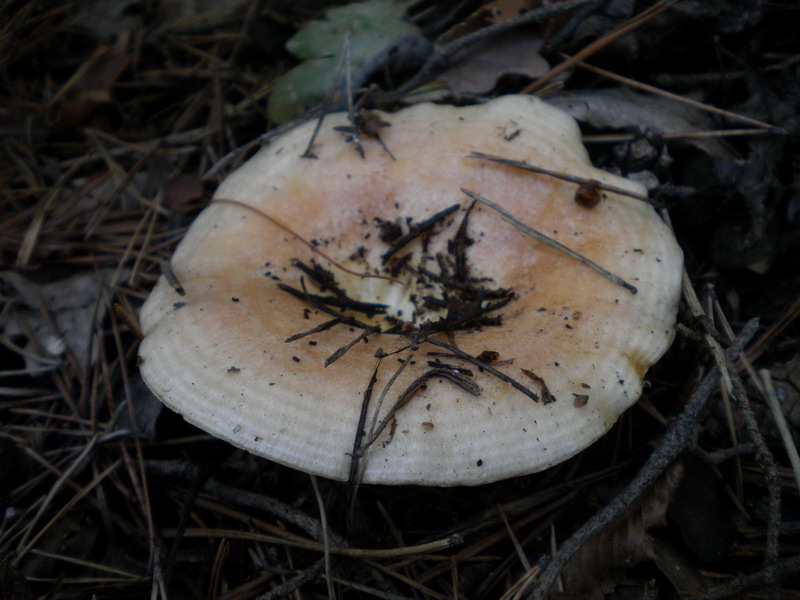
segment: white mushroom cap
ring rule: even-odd
[[[376,422],[384,418],[403,391],[440,361],[452,378],[435,372],[390,419],[360,459],[362,482],[473,485],[534,472],[566,460],[602,436],[639,396],[645,371],[665,353],[673,338],[683,257],[673,235],[647,203],[611,192],[591,210],[575,203],[576,184],[467,156],[472,152],[495,154],[644,194],[642,186],[593,168],[573,119],[532,96],[506,96],[483,105],[460,108],[422,104],[391,114],[374,112],[387,123],[378,139],[362,136],[365,158],[336,126],[349,126],[345,113],[326,116],[311,158],[301,158],[316,124],[311,121],[277,138],[222,183],[214,198],[244,203],[214,202],[199,216],[176,251],[170,266],[186,293],[181,297],[162,276],[142,310],[141,373],[161,401],[201,428],[251,452],[304,471],[343,481],[349,476],[359,418],[380,348],[386,355],[407,347],[413,335],[449,313],[420,297],[465,299],[455,287],[444,289],[420,270],[439,276],[442,263],[451,275],[455,268],[454,239],[470,204],[461,187],[489,198],[526,223],[603,266],[639,289],[636,295],[578,261],[518,232],[487,207],[476,205],[468,217],[467,287],[514,291],[512,301],[485,314],[498,322],[429,335],[473,357],[496,351],[495,369],[543,397],[541,379],[556,401],[536,401],[475,364],[424,341],[380,360],[364,427],[367,441],[377,401],[404,359],[414,357],[387,390]],[[291,342],[283,341],[333,318],[278,286],[282,283],[318,296],[334,296],[297,267],[295,260],[330,273],[350,299],[386,305],[406,333],[372,333],[327,368],[324,360],[365,331],[342,323]],[[394,256],[408,254],[413,273],[400,269],[394,282],[352,273],[387,273],[381,257],[392,244],[382,241],[376,219],[400,224],[403,232],[456,203],[462,206],[426,235],[415,238]],[[388,330],[393,321],[348,310],[350,316]],[[305,245],[299,235],[351,272],[342,270]],[[448,306],[452,318],[461,304],[454,300]],[[493,299],[469,304],[485,309]]]

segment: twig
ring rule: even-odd
[[[426,342],[445,349],[457,356],[479,367],[504,382],[510,385],[536,402],[539,402],[539,396],[528,388],[509,376],[499,371],[486,362],[476,358],[452,345],[430,338],[426,338],[421,342]]]
[[[187,492],[187,496],[181,508],[176,529],[176,534],[173,540],[166,557],[163,557],[163,580],[167,583],[172,582],[172,577],[177,560],[180,547],[185,532],[192,516],[195,506],[195,502],[202,487],[211,475],[216,465],[211,464],[201,466],[197,471],[196,477],[191,483],[191,487]]]
[[[273,139],[303,124],[311,119],[311,115],[316,111],[320,109],[321,104],[310,109],[302,115],[268,131],[260,136],[232,150],[214,163],[211,167],[203,176],[203,180],[207,181],[214,179],[236,161],[257,146],[264,146]],[[162,138],[165,143],[168,138]],[[190,142],[195,140],[189,139]]]
[[[551,587],[560,573],[572,556],[587,542],[596,535],[610,522],[620,515],[654,483],[671,463],[690,447],[695,424],[708,398],[718,385],[720,378],[720,368],[715,368],[703,379],[692,394],[681,413],[667,431],[657,449],[653,451],[643,466],[634,478],[617,497],[590,518],[581,528],[565,541],[561,548],[541,575],[533,592],[527,597],[533,600],[545,600]],[[748,322],[737,337],[725,351],[726,360],[734,360],[753,337],[758,327],[758,321],[755,319]]]
[[[566,0],[562,2],[546,5],[529,11],[515,18],[509,19],[483,28],[475,32],[461,37],[443,46],[435,46],[429,58],[413,78],[386,96],[387,102],[396,101],[419,87],[430,79],[433,72],[444,65],[459,52],[490,37],[498,36],[514,28],[545,22],[550,19],[590,4],[597,0]]]
[[[711,589],[709,592],[700,596],[695,596],[693,600],[721,600],[735,596],[740,597],[748,590],[764,586],[769,583],[770,574],[760,571],[760,572],[745,576],[741,576],[734,580]],[[776,573],[778,577],[783,577],[796,574],[800,571],[800,555],[797,555],[777,562]],[[781,595],[776,595],[771,597],[777,598]]]
[[[752,128],[750,129],[735,129],[690,131],[658,134],[661,140],[693,139],[706,138],[717,138],[743,136],[770,135],[778,135],[781,133],[776,129]],[[634,140],[640,137],[641,133],[620,133],[616,134],[606,133],[608,134],[586,135],[582,136],[583,144],[596,143],[615,143]]]
[[[292,236],[306,246],[313,252],[317,254],[333,265],[337,268],[349,274],[362,278],[372,278],[383,279],[395,283],[399,282],[391,277],[377,274],[367,273],[360,273],[350,270],[328,256],[321,250],[313,244],[295,232],[289,227],[265,212],[247,203],[232,199],[215,198],[211,203],[229,204],[249,210],[268,220],[274,225]]]
[[[216,600],[223,575],[223,568],[230,552],[230,542],[226,539],[222,539],[219,544],[217,550],[212,566],[207,596],[207,600]]]
[[[453,534],[431,541],[416,545],[393,548],[381,548],[375,549],[355,548],[332,545],[329,548],[331,555],[368,559],[393,559],[439,552],[463,543],[463,537],[458,534]],[[299,548],[319,552],[324,552],[324,545],[320,542],[315,542],[296,536],[292,536],[287,533],[285,537],[235,529],[192,528],[187,530],[185,536],[189,538],[203,539],[224,538],[254,541],[274,545],[282,545],[288,548]],[[166,538],[174,534],[175,529],[164,529],[160,531]]]
[[[310,158],[314,143],[323,123],[327,110],[337,91],[342,68],[345,63],[345,59],[349,61],[352,30],[350,27],[346,33],[344,43],[343,51],[340,57],[334,77],[330,85],[322,102],[318,107],[320,114],[307,146],[300,158]],[[347,87],[349,99],[353,97],[350,88],[350,78],[349,65],[348,63],[347,76]]]
[[[480,389],[477,384],[466,379],[462,376],[450,370],[439,368],[432,368],[427,371],[415,379],[399,396],[395,403],[383,418],[371,436],[365,443],[363,447],[365,449],[369,448],[378,438],[386,427],[392,420],[397,412],[408,403],[429,378],[441,377],[451,381],[469,393],[475,396],[480,395]]]
[[[123,321],[133,335],[140,341],[143,339],[144,335],[141,329],[141,327],[136,317],[119,302],[115,302],[113,305],[114,314]]]
[[[335,577],[334,581],[340,585],[358,592],[362,592],[361,597],[369,597],[384,600],[412,600],[407,596],[402,596],[398,594],[387,592],[377,588],[368,586],[357,582],[340,577]]]
[[[760,431],[758,423],[747,399],[747,395],[740,377],[734,371],[731,377],[733,385],[732,395],[737,402],[747,431],[756,448],[755,457],[764,474],[764,479],[767,488],[768,504],[768,509],[763,569],[772,597],[780,597],[777,563],[779,555],[779,542],[781,511],[781,492],[778,471],[773,457]]]
[[[416,238],[434,228],[436,224],[442,221],[448,216],[460,208],[460,204],[455,204],[435,214],[431,217],[419,223],[412,225],[409,232],[401,237],[385,252],[381,256],[382,261],[386,261],[390,257]]]
[[[17,547],[17,562],[23,557],[25,548],[30,549],[31,544],[28,544],[29,539],[33,534],[37,524],[43,517],[58,493],[66,482],[70,481],[74,474],[80,473],[88,464],[88,459],[93,452],[98,439],[95,437],[90,440],[68,468],[51,487],[49,491],[41,503],[36,514],[29,523]]]
[[[706,463],[714,465],[718,465],[730,459],[753,453],[756,449],[755,445],[751,443],[742,443],[734,446],[710,452],[698,447],[692,448],[691,453],[699,458]]]
[[[531,570],[531,565],[520,542],[511,525],[503,509],[502,504],[497,503],[497,511],[501,519],[515,550],[518,559],[526,571]]]
[[[364,427],[370,404],[380,365],[383,357],[379,356],[376,362],[369,382],[363,396],[362,403],[353,444],[350,467],[348,478],[348,484],[350,488],[349,508],[349,515],[351,519],[354,511],[357,489],[360,482],[359,477],[359,463],[362,456],[361,445],[363,437],[365,434]]]
[[[359,129],[356,123],[353,97],[351,72],[350,63],[351,41],[352,35],[352,26],[347,31],[345,38],[343,50],[343,55],[345,62],[345,87],[348,117],[353,129],[350,139],[363,160],[365,157],[364,150],[359,137]]]
[[[619,27],[586,46],[573,57],[555,66],[547,73],[526,87],[522,93],[534,93],[559,74],[569,69],[577,62],[592,55],[635,29],[641,26],[674,4],[678,0],[660,0],[654,4],[633,17]]]
[[[410,577],[402,574],[397,570],[400,566],[389,567],[372,560],[364,559],[364,562],[372,568],[389,576],[407,585],[420,593],[413,596],[416,598],[420,598],[436,600],[454,600],[451,596],[439,593],[418,581],[414,577]]]
[[[779,319],[771,324],[767,329],[753,344],[748,350],[747,356],[748,360],[752,361],[756,360],[772,341],[796,320],[800,317],[800,295],[799,293],[790,307],[783,313]]]
[[[314,580],[324,572],[325,567],[325,563],[324,559],[320,559],[292,579],[285,581],[268,592],[257,597],[256,600],[276,600],[287,597],[304,584]]]
[[[636,287],[628,283],[620,277],[612,273],[593,261],[579,254],[573,250],[540,232],[525,224],[520,221],[504,208],[485,198],[462,187],[461,191],[470,197],[488,206],[502,215],[504,220],[518,229],[527,235],[551,247],[588,266],[607,278],[614,283],[623,287],[635,295],[639,292]]]
[[[49,521],[42,526],[34,536],[28,537],[33,531],[33,527],[29,526],[26,530],[22,540],[19,544],[17,554],[14,560],[15,565],[19,565],[22,560],[33,547],[50,528],[59,523],[63,522],[64,516],[87,494],[95,489],[102,481],[122,464],[122,459],[118,459],[104,470],[98,474],[75,495],[62,505],[58,509]],[[45,508],[47,504],[42,504],[41,507]],[[37,513],[37,518],[43,513]]]
[[[413,350],[410,355],[402,360],[401,364],[384,387],[373,410],[373,415],[367,437],[368,440],[374,440],[378,437],[375,433],[382,406],[389,391],[393,386],[397,379],[412,361],[414,357]],[[368,445],[362,445],[360,439],[358,445],[354,451],[354,455],[360,458],[365,455]],[[389,355],[383,355],[382,358]]]
[[[312,306],[318,310],[332,316],[341,323],[364,329],[372,329],[371,326],[356,319],[349,317],[343,313],[335,310],[324,303],[316,301],[313,295],[283,283],[279,283],[278,288],[303,301],[307,302]]]
[[[739,405],[746,429],[753,443],[756,447],[755,459],[763,470],[768,496],[768,509],[764,564],[764,570],[770,585],[773,597],[779,596],[779,578],[777,574],[777,562],[779,554],[779,540],[781,516],[781,493],[777,468],[772,454],[760,430],[759,426],[749,402],[741,379],[734,368],[729,368],[733,388],[732,395]],[[724,313],[720,310],[718,314],[722,330],[729,339],[734,338],[734,333]],[[760,387],[760,380],[743,354],[739,359],[751,373],[756,384]]]
[[[202,487],[203,491],[222,500],[265,511],[295,525],[305,531],[315,539],[322,540],[322,526],[320,522],[298,509],[268,496],[240,489],[221,483],[212,477],[205,481]],[[188,482],[196,481],[199,468],[184,461],[171,461],[149,460],[144,463],[147,470],[161,476]],[[348,547],[348,542],[331,533],[331,541],[335,546]]]
[[[357,301],[346,297],[331,297],[317,294],[305,293],[308,301],[345,310],[349,310],[364,313],[369,317],[379,314],[384,314],[389,306],[384,304]]]
[[[620,187],[607,184],[596,179],[587,178],[545,168],[530,164],[525,161],[519,161],[507,159],[499,156],[478,152],[473,152],[466,157],[488,160],[522,169],[528,171],[546,175],[566,181],[583,185],[590,185],[617,194],[633,198],[651,204],[656,203],[646,195],[640,194]]]
[[[336,318],[324,322],[317,326],[305,331],[295,334],[284,340],[285,343],[289,343],[310,335],[328,330],[337,324],[341,323],[340,319]]]
[[[791,464],[796,483],[800,491],[800,456],[798,456],[798,452],[779,402],[773,385],[771,373],[768,369],[761,369],[759,374],[764,384],[766,395],[766,399],[776,424],[781,435],[782,440]]]
[[[178,296],[185,296],[186,294],[185,290],[175,275],[168,260],[161,263],[161,273],[167,282],[174,290]]]
[[[311,474],[309,475],[318,506],[322,528],[324,552],[325,577],[327,586],[328,596],[328,600],[336,600],[335,591],[333,587],[330,546],[330,542],[328,533],[327,514],[324,501],[320,492],[316,476]]]
[[[786,130],[767,123],[743,115],[708,105],[698,101],[631,79],[578,60],[575,64],[589,71],[635,88],[692,106],[701,110],[753,125],[762,129],[787,134]],[[568,59],[573,58],[565,54],[561,55]]]

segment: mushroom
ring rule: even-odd
[[[421,103],[394,113],[370,112],[370,131],[352,129],[347,113],[328,115],[310,151],[305,153],[316,123],[307,123],[278,137],[224,181],[178,247],[171,262],[172,281],[162,276],[142,309],[141,373],[149,387],[163,402],[193,424],[256,455],[326,478],[388,484],[475,485],[535,472],[564,461],[600,438],[641,394],[644,372],[662,356],[673,339],[683,256],[671,232],[647,203],[608,188],[644,194],[643,186],[593,168],[571,117],[531,96],[508,96],[466,108]],[[515,230],[496,212],[461,191],[495,202],[523,222],[624,279],[626,288],[561,251]],[[587,193],[586,186],[470,154],[496,155],[584,178],[601,202],[575,202]]]

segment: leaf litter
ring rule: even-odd
[[[301,9],[292,3],[95,2],[79,8],[68,2],[7,3],[3,8],[2,66],[0,244],[4,377],[0,384],[0,490],[5,517],[0,534],[0,585],[19,598],[97,596],[275,597],[287,593],[327,594],[322,548],[331,550],[329,574],[342,598],[363,594],[430,597],[542,597],[562,560],[550,547],[549,530],[555,528],[555,548],[579,546],[587,582],[618,598],[646,577],[663,597],[704,585],[711,597],[732,597],[756,589],[788,595],[798,591],[788,575],[800,573],[791,514],[799,508],[790,465],[770,425],[763,426],[780,478],[753,448],[759,430],[744,426],[750,404],[760,410],[762,387],[740,360],[728,364],[734,399],[730,412],[721,408],[723,392],[710,387],[709,410],[694,417],[692,450],[713,470],[724,490],[719,509],[731,525],[731,543],[703,556],[700,543],[677,533],[712,526],[711,517],[689,510],[659,483],[615,520],[603,521],[593,542],[581,533],[598,511],[598,493],[635,480],[638,459],[663,448],[665,426],[697,388],[697,377],[712,369],[707,339],[727,340],[721,313],[737,332],[750,317],[761,317],[761,328],[742,356],[770,370],[795,437],[800,273],[798,269],[798,61],[791,10],[775,2],[675,3],[648,20],[634,20],[652,6],[627,1],[575,4],[571,12],[544,19],[535,32],[548,42],[535,55],[553,65],[589,47],[591,64],[769,124],[791,133],[734,133],[734,128],[758,129],[640,92],[620,92],[627,84],[581,68],[564,69],[554,78],[528,72],[575,102],[594,161],[611,171],[648,173],[652,194],[667,207],[687,257],[687,278],[700,289],[700,311],[686,312],[674,350],[653,370],[645,397],[650,413],[634,409],[607,438],[567,463],[544,473],[470,490],[361,488],[350,515],[346,486],[320,481],[328,544],[323,543],[320,507],[308,478],[213,441],[145,400],[135,366],[135,337],[111,303],[133,316],[190,219],[209,197],[199,181],[215,161],[271,128],[263,103],[290,58],[279,50],[300,21],[322,17],[325,2]],[[474,45],[485,31],[490,69],[477,65],[459,74],[454,89],[463,94],[521,91],[515,78],[499,77],[528,65],[491,56],[503,38],[491,33],[520,16],[517,2],[450,4],[419,2],[403,8],[403,20],[441,61],[415,81],[426,55],[400,70],[384,62],[380,51],[360,57],[378,71],[351,64],[354,86],[377,80],[388,98],[410,80],[413,91],[452,65],[451,44],[463,38],[478,60],[484,52]],[[622,563],[631,555],[645,560],[633,570]],[[116,272],[116,283],[101,295],[98,279],[108,282]],[[735,384],[739,374],[751,383],[745,392]],[[623,36],[608,35],[633,20]]]
[[[0,330],[4,338],[12,343],[18,339],[26,340],[20,346],[25,352],[25,368],[33,372],[41,373],[45,368],[55,369],[63,365],[68,355],[81,366],[93,363],[97,360],[97,330],[104,319],[107,307],[104,297],[113,295],[113,290],[121,278],[128,276],[129,270],[118,272],[107,269],[99,272],[78,273],[67,278],[48,283],[36,283],[13,271],[0,271],[0,280],[5,286],[5,294],[8,299],[18,298]]]

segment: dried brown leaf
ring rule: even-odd
[[[690,106],[667,98],[634,92],[624,89],[603,89],[589,91],[564,93],[551,96],[547,99],[549,103],[567,112],[577,120],[586,123],[599,130],[617,130],[655,133],[661,135],[671,135],[702,132],[714,128],[713,122],[706,113]],[[693,138],[685,141],[713,157],[728,158],[732,155],[725,145],[718,140],[710,138]]]
[[[440,76],[452,91],[458,93],[478,93],[490,91],[501,76],[509,74],[519,74],[534,78],[540,76],[549,70],[549,64],[539,53],[544,43],[543,38],[528,31],[513,31],[499,37],[489,39],[477,44],[461,56],[456,58]]]
[[[90,352],[96,354],[97,346],[93,341],[93,336],[98,323],[102,322],[106,306],[104,302],[98,300],[101,286],[113,285],[114,269],[107,269],[98,272],[80,273],[65,279],[43,284],[36,283],[13,271],[0,272],[0,281],[15,290],[21,299],[18,309],[10,313],[6,321],[0,324],[0,330],[5,337],[14,338],[27,332],[33,337],[32,344],[28,343],[30,352],[25,355],[26,367],[37,369],[47,365],[55,369],[58,362],[47,360],[60,357],[69,351],[82,366],[90,357]],[[119,275],[117,281],[127,278],[128,271],[124,270]]]
[[[579,595],[584,598],[601,599],[604,593],[612,592],[616,584],[624,578],[626,570],[638,564],[656,560],[658,553],[653,538],[647,533],[650,528],[664,525],[667,509],[682,477],[683,471],[682,465],[676,465],[669,469],[649,493],[633,506],[617,521],[612,523],[582,548],[570,561],[562,573],[567,593]]]

